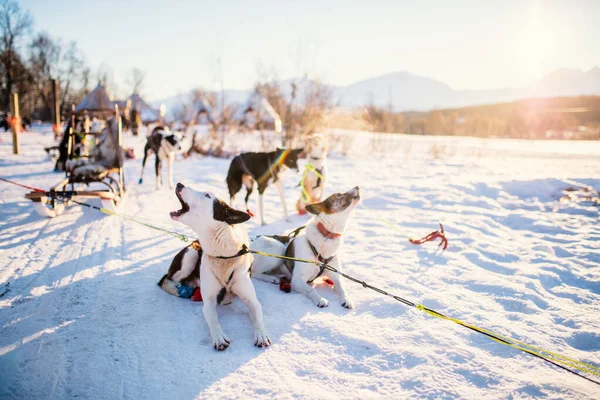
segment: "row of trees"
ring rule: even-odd
[[[74,41],[65,43],[59,38],[55,38],[46,32],[35,32],[33,20],[29,12],[21,8],[16,0],[0,0],[0,100],[2,111],[8,111],[11,91],[19,93],[21,114],[35,119],[50,120],[52,98],[50,80],[55,78],[59,84],[59,101],[62,114],[69,111],[70,105],[79,103],[89,92],[91,86],[100,81],[114,93],[118,90],[114,81],[112,69],[106,64],[101,65],[93,74],[91,69],[86,63],[84,54]],[[144,73],[138,69],[133,69],[127,82],[136,93],[143,87]]]
[[[534,139],[551,138],[578,139],[600,139],[600,96],[578,96],[541,99],[530,99],[506,103],[450,109],[436,110],[428,112],[393,112],[389,109],[370,106],[363,110],[361,117],[369,123],[373,131],[429,135],[454,135],[488,137],[501,137]]]

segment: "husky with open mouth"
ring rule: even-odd
[[[254,344],[258,347],[270,346],[271,342],[265,330],[261,305],[258,300],[249,274],[254,255],[243,252],[248,245],[247,231],[239,225],[251,218],[247,213],[233,209],[211,192],[198,192],[178,182],[175,192],[182,208],[170,213],[171,218],[188,226],[195,231],[202,246],[202,253],[200,261],[200,289],[203,300],[203,313],[210,332],[214,348],[220,351],[226,349],[230,342],[219,324],[216,305],[231,301],[235,296],[239,296],[249,309],[254,331]]]
[[[358,186],[344,193],[336,193],[321,202],[307,205],[305,210],[314,215],[307,224],[305,229],[293,239],[280,236],[271,237],[263,236],[255,240],[252,245],[253,249],[276,255],[312,260],[316,259],[341,271],[342,265],[340,250],[344,240],[343,233],[349,218],[352,212],[360,202],[360,191]],[[252,278],[278,284],[280,274],[287,278],[291,278],[291,287],[294,291],[305,294],[319,307],[325,307],[329,304],[326,299],[320,296],[314,287],[314,281],[324,273],[324,269],[314,264],[305,263],[289,260],[279,261],[275,259],[257,255],[252,268]],[[333,273],[326,276],[334,283],[334,289],[339,296],[342,306],[348,308],[353,308],[353,303],[349,300],[344,287],[344,282],[338,274]]]

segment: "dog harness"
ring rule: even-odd
[[[325,268],[322,264],[328,264],[335,256],[335,254],[328,258],[323,258],[312,244],[311,242],[307,240],[308,243],[315,257],[322,263],[319,267],[319,271],[317,275],[312,279],[307,282],[308,283],[312,283],[323,274]]]
[[[307,168],[309,168],[309,165],[313,168],[316,173],[317,179],[317,181],[313,189],[317,189],[321,185],[323,174],[324,167],[318,168],[314,167],[310,161],[308,162]],[[319,161],[323,159],[325,157],[317,158],[309,157],[309,160]]]
[[[318,275],[306,283],[311,283],[315,280],[322,275],[325,269],[324,264],[328,264],[335,256],[335,254],[328,258],[322,257],[313,244],[307,239],[307,241],[314,255],[318,260],[321,263],[319,267],[320,269]],[[316,225],[319,231],[326,240],[330,239],[334,239],[342,236],[342,233],[335,233],[330,231],[326,229],[323,223],[320,222]]]

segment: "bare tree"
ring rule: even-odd
[[[32,25],[32,18],[28,11],[22,10],[17,2],[13,0],[0,0],[0,42],[2,47],[0,57],[0,66],[2,69],[2,89],[2,100],[5,107],[8,108],[10,99],[10,94],[13,90],[16,76],[15,72],[15,59],[19,58],[16,52],[19,42],[30,29]]]
[[[136,67],[131,70],[127,82],[130,86],[132,88],[132,92],[135,93],[140,94],[143,88],[146,74],[145,72]]]

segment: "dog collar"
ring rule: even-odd
[[[319,222],[317,225],[317,227],[319,231],[322,235],[328,239],[334,239],[338,237],[340,237],[343,235],[340,233],[336,233],[328,231],[323,224],[324,223]]]

